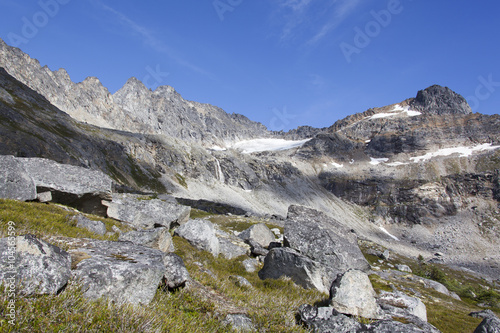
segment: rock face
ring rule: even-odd
[[[465,115],[473,113],[465,98],[464,98],[447,87],[443,87],[438,85],[434,85],[426,89],[419,91],[415,99],[411,101],[410,106],[411,104],[412,109],[428,113],[440,115],[447,114],[463,114]]]
[[[216,235],[214,226],[210,221],[199,219],[193,219],[195,220],[190,220],[186,223],[182,225],[175,230],[175,235],[176,235],[185,239],[192,245],[197,248],[201,250],[207,251],[211,253],[216,257],[220,252],[219,241]]]
[[[276,240],[274,235],[268,227],[264,223],[260,223],[254,225],[240,233],[239,236],[242,239],[246,241],[252,240],[260,244],[262,247],[267,248],[271,242],[273,242]]]
[[[381,311],[376,302],[375,296],[376,294],[366,273],[356,270],[349,270],[343,274],[339,274],[336,280],[332,284],[330,291],[330,304],[340,313],[374,319],[381,319]]]
[[[68,253],[55,246],[37,238],[32,235],[25,235],[14,238],[12,242],[7,238],[0,239],[0,253],[2,254],[0,264],[0,283],[11,283],[7,279],[13,277],[18,284],[18,291],[23,294],[27,295],[40,294],[55,294],[63,288],[67,283],[71,275],[71,258]],[[15,261],[11,268],[7,260],[9,256],[9,246],[14,252]]]
[[[286,275],[295,278],[290,275],[300,267],[299,272],[307,267],[296,281],[312,281],[298,283],[309,287],[313,286],[319,290],[327,292],[338,273],[343,273],[349,269],[368,270],[369,265],[360,250],[357,244],[356,236],[333,219],[318,211],[298,206],[291,206],[284,226],[284,246],[296,251],[281,249],[273,249],[269,255],[269,261],[266,257],[263,275],[267,277]],[[279,260],[296,263],[288,268],[284,262],[279,264]],[[304,272],[310,272],[313,275],[304,279]],[[280,272],[283,268],[285,271]]]
[[[149,304],[152,300],[161,281],[165,274],[166,269],[163,260],[163,252],[127,242],[120,242],[102,241],[87,239],[76,239],[68,241],[69,251],[73,259],[73,278],[81,282],[85,291],[84,295],[90,299],[97,299],[103,297],[119,304]]]
[[[185,286],[186,282],[190,279],[190,276],[181,257],[173,253],[169,253],[165,255],[165,256],[163,261],[166,269],[164,277],[164,281],[166,286],[170,289],[174,289],[179,288]]]
[[[26,171],[20,162],[12,156],[0,156],[0,198],[14,199],[24,201],[37,199],[36,185],[33,180]]]
[[[110,217],[130,224],[137,229],[151,229],[155,227],[165,227],[169,229],[175,225],[179,225],[184,223],[189,219],[190,207],[172,203],[157,199],[153,199],[143,196],[128,194],[113,194],[113,198],[111,202],[105,204],[108,206],[107,215]]]
[[[174,252],[174,247],[170,233],[168,229],[164,227],[146,230],[132,231],[124,233],[119,236],[119,241],[128,241],[134,244],[148,247],[159,250],[163,252]]]

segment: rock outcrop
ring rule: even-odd
[[[500,332],[500,319],[490,310],[482,310],[484,311],[473,312],[468,315],[477,318],[483,318],[483,320],[478,326],[473,333],[496,333]]]
[[[21,163],[17,159],[12,156],[0,156],[0,198],[12,199],[24,201],[33,200],[37,198],[37,193],[35,184],[33,180],[26,171]]]

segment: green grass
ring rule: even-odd
[[[76,238],[91,238],[105,240],[117,240],[118,234],[101,236],[84,229],[76,227],[76,222],[71,218],[79,213],[71,209],[66,211],[63,207],[53,204],[20,202],[14,200],[0,199],[0,237],[6,236],[9,221],[15,222],[16,235],[20,235],[29,233],[44,239],[50,236],[60,236]],[[112,233],[112,225],[119,227],[122,231],[127,231],[131,229],[114,220],[85,214],[89,219],[102,221],[106,226],[106,230]]]

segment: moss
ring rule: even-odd
[[[192,208],[190,214],[190,218],[193,219],[200,218],[204,218],[214,215],[212,214],[198,209]]]
[[[369,274],[369,278],[373,287],[375,291],[379,291],[381,290],[391,292],[393,291],[392,287],[390,286],[388,282],[380,278],[379,276],[375,274],[371,274],[370,276]]]

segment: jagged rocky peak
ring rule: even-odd
[[[442,115],[445,114],[470,114],[472,111],[465,98],[450,89],[451,88],[434,85],[418,92],[416,98],[410,101],[410,105],[412,109],[430,114]]]

